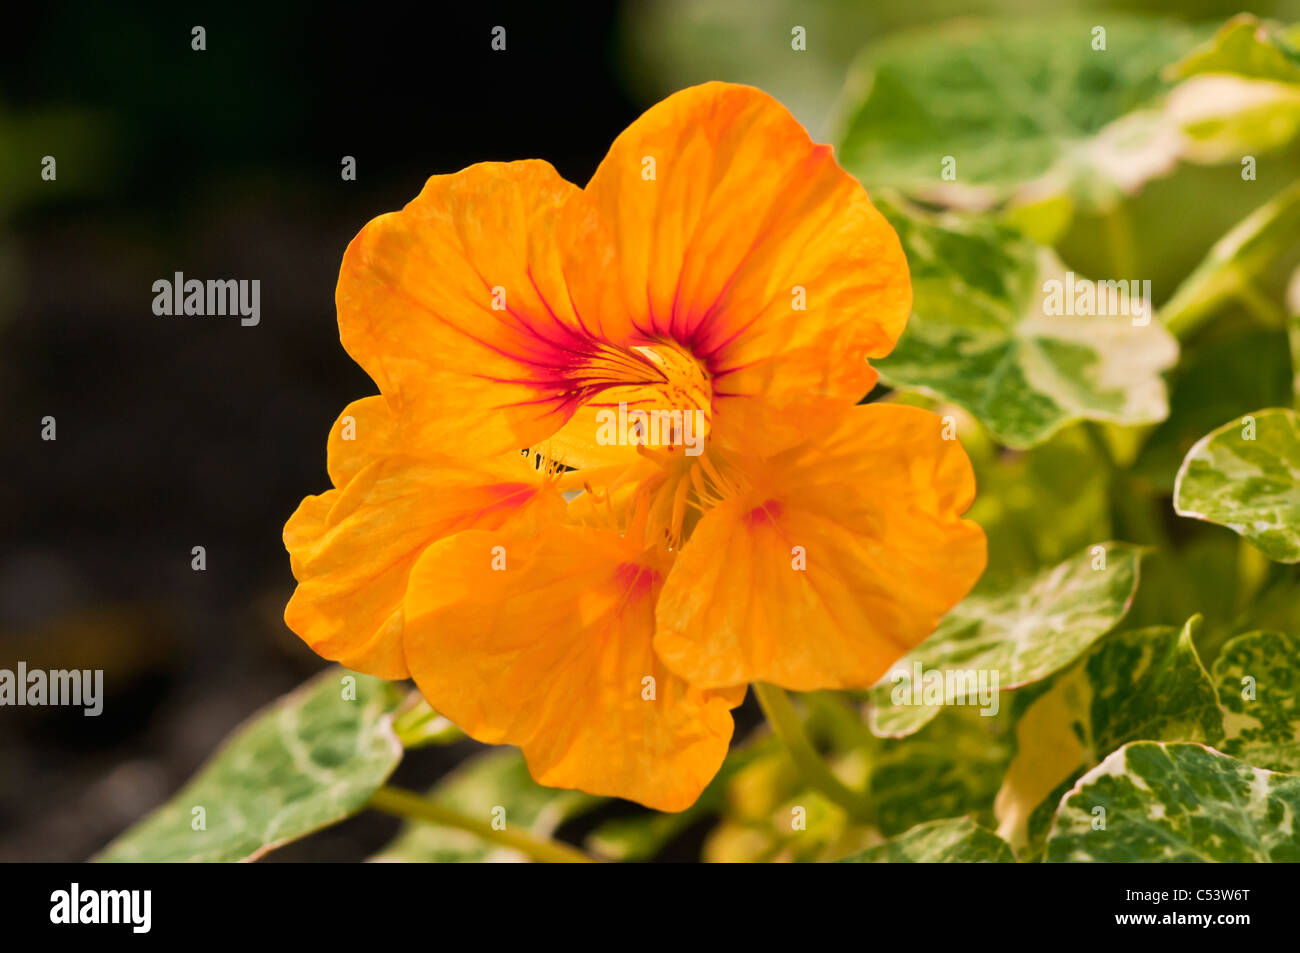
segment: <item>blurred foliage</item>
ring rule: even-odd
[[[653,102],[682,87],[713,79],[757,85],[783,101],[818,139],[829,135],[832,112],[850,66],[868,44],[903,30],[945,23],[956,18],[987,18],[1010,24],[1087,14],[1097,23],[1119,14],[1137,12],[1195,22],[1220,22],[1242,10],[1233,0],[1151,0],[1099,2],[1092,0],[1059,0],[1047,8],[1037,0],[919,0],[905,4],[862,3],[857,0],[752,0],[742,4],[721,0],[633,0],[624,5],[623,58],[627,74],[644,102]],[[1290,22],[1300,17],[1300,4],[1293,0],[1263,0],[1250,6],[1255,14]],[[790,48],[791,28],[797,24],[806,28],[810,50],[802,58]]]
[[[6,221],[21,205],[63,200],[92,192],[112,177],[118,160],[114,156],[112,136],[104,121],[88,111],[67,109],[49,110],[33,114],[8,112],[0,100],[0,222]],[[53,178],[44,173],[46,157],[54,158]],[[92,155],[95,161],[84,161]]]
[[[863,52],[847,81],[835,132],[841,162],[870,189],[885,185],[922,197],[982,208],[1021,193],[1038,202],[1065,192],[1077,203],[1103,207],[1140,188],[1146,177],[1162,172],[1169,159],[1169,146],[1156,116],[1145,109],[1169,89],[1161,71],[1204,34],[1177,22],[1158,22],[1113,15],[1101,18],[1010,22],[958,22],[872,44]]]
[[[843,862],[870,863],[919,862],[930,863],[1007,863],[1014,862],[1015,858],[1009,846],[995,835],[981,828],[968,818],[929,822],[874,848],[843,859]]]

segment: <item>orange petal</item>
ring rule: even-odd
[[[378,384],[404,431],[405,446],[442,453],[487,455],[533,444],[558,429],[574,407],[566,374],[591,339],[570,306],[553,229],[561,209],[578,191],[546,162],[532,160],[512,163],[481,163],[454,174],[431,177],[420,194],[402,210],[375,218],[352,240],[343,259],[336,297],[343,346]]]
[[[873,385],[876,375],[864,359],[889,353],[902,330],[912,303],[907,264],[895,232],[870,202],[860,184],[837,165],[830,146],[816,144],[782,105],[757,89],[712,82],[679,92],[653,107],[621,134],[564,222],[573,243],[565,266],[577,311],[620,320],[625,340],[673,338],[703,363],[713,383],[714,432],[722,443],[761,426],[769,447],[787,446],[807,435],[807,427],[828,413],[850,407]]]
[[[974,476],[967,456],[957,441],[942,439],[942,419],[926,411],[899,405],[871,404],[848,411],[830,432],[763,462],[744,478],[747,484],[704,515],[672,568],[658,603],[655,648],[669,668],[701,687],[765,680],[798,691],[869,687],[899,658],[933,631],[941,617],[972,588],[986,565],[986,541],[978,524],[959,518],[974,498]]]
[[[394,447],[394,423],[383,396],[371,396],[354,401],[345,407],[331,428],[327,444],[327,468],[331,481],[336,488],[342,488],[365,467],[379,458],[391,453]]]
[[[473,468],[460,469],[390,457],[373,462],[352,477],[343,488],[305,499],[285,526],[284,539],[298,585],[285,610],[285,623],[319,654],[358,671],[390,679],[410,677],[402,652],[403,605],[410,570],[426,547],[448,535],[479,526],[497,527],[548,508],[557,515],[563,511],[562,497],[540,479],[516,453],[507,458]]]
[[[551,525],[529,539],[508,530],[465,533],[429,547],[411,575],[404,650],[413,676],[432,706],[481,742],[519,745],[538,783],[630,799],[660,810],[677,811],[692,804],[723,762],[733,728],[730,710],[744,692],[702,693],[665,669],[652,650],[654,602],[665,565],[646,558],[615,532]]]

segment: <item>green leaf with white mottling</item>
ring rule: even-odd
[[[1213,673],[1220,703],[1225,711],[1226,738],[1220,747],[1226,753],[1255,765],[1279,771],[1300,772],[1300,638],[1279,632],[1257,631],[1235,637],[1226,644],[1214,664]]]
[[[1068,192],[1077,200],[1100,205],[1134,189],[1151,176],[1168,170],[1178,147],[1137,110],[1153,102],[1168,88],[1160,71],[1192,46],[1203,33],[1169,21],[1110,15],[1105,18],[1106,50],[1093,49],[1095,19],[957,24],[898,36],[867,48],[851,72],[841,99],[837,156],[843,165],[869,187],[891,186],[926,200],[963,207],[988,207],[1021,191],[1040,201],[1044,194]],[[945,179],[945,157],[956,163]]]
[[[1300,777],[1267,771],[1198,744],[1139,741],[1122,747],[1081,778],[1060,805],[1047,842],[1046,859],[1051,862],[1089,861],[1106,862],[1300,862]],[[1104,821],[1104,830],[1093,826]]]
[[[976,707],[944,708],[926,727],[904,738],[877,739],[879,747],[870,754],[870,800],[874,807],[877,825],[885,835],[900,834],[922,822],[971,814],[991,821],[994,798],[1014,751],[1010,713],[1004,710],[996,716],[983,716]]]
[[[1261,21],[1249,14],[1241,14],[1228,21],[1211,39],[1194,49],[1167,70],[1169,78],[1183,78],[1200,74],[1232,74],[1248,78],[1300,84],[1300,26],[1286,27],[1271,21]]]
[[[607,800],[577,791],[543,787],[533,782],[520,751],[510,748],[494,748],[476,755],[445,776],[428,794],[429,799],[468,816],[490,822],[501,816],[509,828],[526,830],[538,838],[549,839],[563,822],[599,805]],[[524,855],[510,848],[488,843],[470,832],[413,820],[407,823],[395,839],[370,859],[381,862],[438,862],[527,861]]]
[[[1288,28],[1244,14],[1229,21],[1215,36],[1166,70],[1166,78],[1185,80],[1170,94],[1165,113],[1185,139],[1184,154],[1194,162],[1239,162],[1244,156],[1267,152],[1293,140],[1300,131],[1300,50],[1297,46],[1300,28]]]
[[[1042,442],[1074,420],[1087,419],[1126,424],[1156,423],[1167,415],[1167,396],[1161,372],[1176,363],[1178,343],[1151,315],[1151,303],[1127,295],[1129,284],[1091,285],[1108,299],[1104,316],[1070,315],[1085,283],[1068,284],[1063,266],[1051,251],[1012,230],[988,222],[903,212],[880,203],[895,226],[908,258],[914,292],[913,314],[894,352],[875,363],[886,383],[958,403],[979,419],[1001,444],[1022,449]]]
[[[1139,740],[1219,742],[1223,735],[1223,720],[1214,685],[1199,658],[1192,639],[1200,619],[1194,618],[1182,628],[1156,627],[1113,634],[1098,642],[1078,665],[1055,682],[1050,690],[1029,707],[1017,724],[1017,752],[997,797],[998,833],[1014,845],[1038,844],[1045,835],[1062,794],[1086,771],[1124,743]]]
[[[1175,482],[1174,507],[1180,515],[1226,526],[1252,543],[1272,560],[1287,563],[1300,562],[1300,414],[1289,409],[1276,408],[1261,410],[1214,430],[1194,446],[1183,462]]]
[[[383,785],[402,757],[402,748],[392,728],[393,715],[410,693],[400,685],[336,668],[329,670],[257,714],[236,731],[190,783],[161,808],[109,845],[96,861],[168,862],[187,861],[218,862],[255,860],[272,849],[340,821],[362,809],[376,789]],[[193,829],[202,815],[207,829]]]
[[[996,834],[980,827],[970,818],[940,820],[920,825],[882,844],[841,860],[848,863],[896,863],[900,862],[943,863],[1014,863],[1015,857],[1010,846]]]
[[[1161,117],[1166,126],[1166,134],[1181,140],[1179,155],[1191,162],[1214,165],[1227,163],[1240,164],[1243,157],[1268,153],[1291,142],[1300,131],[1300,86],[1223,74],[1201,74],[1186,80],[1170,94]]]
[[[996,672],[1000,689],[1004,691],[1041,680],[1070,665],[1100,637],[1113,628],[1126,613],[1137,590],[1141,549],[1129,544],[1113,542],[1090,548],[1005,590],[992,593],[977,590],[946,615],[935,632],[916,649],[904,656],[871,692],[871,729],[878,735],[900,737],[916,732],[956,699],[952,691],[962,687],[943,678],[942,704],[928,703],[924,696],[924,682],[932,672]],[[914,666],[921,665],[922,685],[913,686]]]

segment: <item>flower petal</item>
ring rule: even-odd
[[[546,162],[479,163],[455,174],[434,176],[405,209],[373,219],[353,240],[344,256],[336,296],[341,339],[348,352],[375,380],[404,430],[406,445],[436,452],[487,455],[534,444],[559,428],[572,410],[563,374],[589,340],[569,302],[553,228],[565,203],[579,192]]]
[[[713,378],[717,437],[728,444],[734,435],[764,426],[770,447],[788,446],[805,436],[810,422],[856,403],[877,377],[865,360],[890,352],[906,321],[912,300],[907,265],[898,238],[857,181],[837,166],[830,146],[818,145],[780,103],[755,88],[710,82],[679,92],[650,109],[619,136],[565,221],[572,245],[565,265],[577,311],[625,321],[628,339],[673,339],[689,349]],[[570,221],[581,211],[587,216],[579,227]]]
[[[975,523],[959,518],[974,498],[974,476],[960,443],[942,438],[942,419],[926,411],[899,405],[871,404],[846,412],[832,431],[763,462],[748,478],[748,485],[705,514],[671,570],[659,600],[655,648],[669,668],[701,687],[765,680],[798,691],[869,687],[902,655],[930,634],[942,616],[976,583],[986,563],[985,535]]]
[[[666,670],[652,651],[654,601],[664,565],[648,563],[617,532],[548,525],[530,539],[508,530],[465,533],[429,547],[411,575],[404,649],[413,677],[432,706],[481,742],[519,745],[538,783],[631,799],[660,810],[677,811],[692,804],[723,762],[733,729],[730,709],[744,692],[703,693]],[[493,559],[504,559],[504,569],[493,569]]]
[[[347,405],[332,426],[327,443],[327,469],[333,486],[341,489],[367,465],[392,452],[394,445],[394,422],[383,396],[371,396],[354,401]]]
[[[553,487],[546,486],[517,453],[470,469],[390,457],[374,461],[352,477],[343,488],[305,499],[285,526],[284,539],[298,585],[284,612],[286,624],[320,655],[361,672],[389,679],[410,677],[402,653],[403,602],[411,569],[426,546],[448,535],[480,526],[497,527],[551,507],[558,516],[564,503]]]

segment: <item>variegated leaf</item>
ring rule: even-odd
[[[1098,642],[1085,658],[1031,705],[1017,723],[1017,751],[997,796],[998,833],[1017,847],[1041,842],[1062,794],[1084,773],[1121,745],[1136,740],[1219,742],[1223,734],[1223,714],[1218,705],[1214,685],[1199,659],[1192,639],[1199,617],[1181,628],[1157,627],[1112,634]]]
[[[1125,543],[1110,543],[1090,548],[1002,592],[975,592],[946,615],[933,635],[901,659],[871,692],[871,729],[880,736],[904,736],[916,731],[936,716],[943,706],[955,703],[954,690],[967,688],[966,681],[944,673],[986,673],[1003,691],[1043,679],[1071,664],[1097,639],[1115,626],[1127,611],[1138,589],[1140,548]],[[937,677],[942,689],[926,699],[925,682]],[[918,665],[922,674],[920,684],[915,677]]]
[[[1300,638],[1277,632],[1257,631],[1235,637],[1226,644],[1214,664],[1213,673],[1220,703],[1224,709],[1226,737],[1221,746],[1224,752],[1258,766],[1281,771],[1300,772]]]
[[[846,863],[895,863],[899,862],[946,863],[1014,863],[1015,857],[1010,846],[997,835],[979,826],[969,817],[936,821],[920,825],[880,845],[843,859]]]
[[[337,822],[360,810],[399,764],[403,749],[392,728],[393,715],[410,693],[400,685],[334,667],[255,715],[231,736],[194,779],[164,805],[107,847],[97,861],[208,862],[255,860],[270,850]]]
[[[1199,744],[1140,741],[1122,747],[1081,778],[1061,804],[1047,840],[1047,861],[1159,862],[1300,862],[1300,778],[1253,766]]]
[[[1013,719],[1009,709],[994,717],[986,717],[973,707],[946,708],[920,730],[903,738],[877,739],[879,748],[870,754],[870,799],[874,806],[877,825],[887,835],[900,834],[921,823],[933,820],[975,814],[980,820],[991,819],[993,800],[1014,752]]]
[[[1220,524],[1243,536],[1273,560],[1286,563],[1300,562],[1300,414],[1286,408],[1263,409],[1212,431],[1193,447],[1183,462],[1175,484],[1174,505],[1180,515]]]
[[[999,442],[1018,449],[1037,445],[1074,420],[1087,419],[1126,424],[1155,423],[1167,416],[1167,394],[1161,373],[1176,362],[1179,347],[1172,336],[1152,315],[1152,304],[1127,282],[1089,283],[1068,275],[1054,253],[1012,230],[987,222],[905,213],[882,203],[900,237],[909,261],[914,292],[913,312],[905,332],[891,355],[874,363],[888,384],[958,403],[982,422]]]

